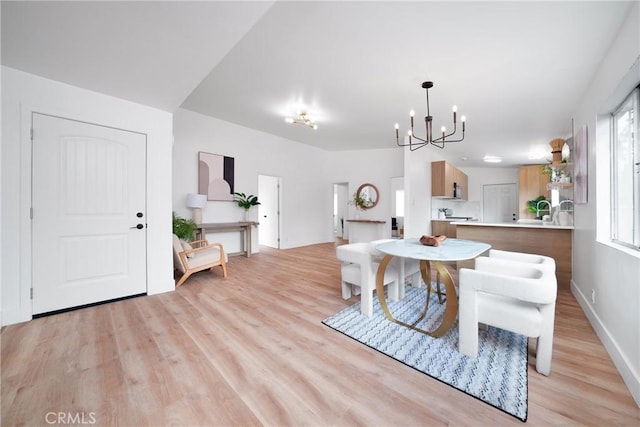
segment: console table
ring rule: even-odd
[[[214,223],[205,223],[197,225],[196,234],[196,240],[205,238],[207,233],[213,233],[235,231],[240,231],[242,235],[241,238],[242,244],[241,253],[245,253],[246,257],[251,257],[251,252],[252,239],[251,234],[253,226],[256,226],[260,223],[251,221],[244,221],[242,222]]]
[[[388,234],[385,234],[385,221],[380,220],[358,219],[348,219],[346,220],[349,224],[348,237],[349,243],[368,242],[385,238]]]

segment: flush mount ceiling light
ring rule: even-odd
[[[440,148],[444,148],[445,144],[451,142],[459,142],[463,140],[465,131],[465,116],[461,116],[462,128],[462,135],[460,139],[446,139],[453,136],[457,130],[457,107],[453,105],[453,131],[447,135],[445,126],[441,126],[441,136],[438,138],[434,138],[432,127],[433,118],[430,114],[429,97],[428,90],[433,87],[433,82],[424,82],[422,85],[426,92],[426,102],[427,114],[425,117],[426,134],[424,139],[416,136],[414,132],[414,110],[410,111],[410,129],[408,135],[409,142],[401,144],[399,140],[399,126],[396,122],[395,129],[397,145],[402,147],[409,146],[410,150],[414,151],[425,146],[430,144]],[[421,142],[413,142],[414,138]]]
[[[492,163],[498,163],[502,162],[502,158],[495,156],[489,155],[485,155],[483,159],[485,161],[483,162]]]
[[[307,112],[305,111],[299,111],[297,117],[287,117],[285,120],[287,123],[303,125],[309,127],[315,130],[319,127],[315,124],[311,118],[307,117]]]

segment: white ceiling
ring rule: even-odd
[[[547,2],[365,2],[355,1],[333,2],[284,1],[274,2],[2,2],[2,65],[173,112],[181,107],[297,141],[333,150],[395,147],[394,122],[400,122],[402,133],[407,131],[409,109],[416,110],[416,134],[422,135],[426,110],[422,82],[431,79],[435,87],[429,93],[435,129],[451,125],[451,106],[456,103],[459,113],[468,116],[465,141],[448,145],[445,150],[463,166],[481,166],[484,154],[504,157],[503,166],[533,163],[527,153],[535,149],[548,152],[550,139],[571,136],[571,116],[630,10],[632,2],[589,1]],[[318,122],[319,130],[284,123],[284,118],[302,106]]]

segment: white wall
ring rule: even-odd
[[[402,153],[398,149],[330,152],[189,111],[181,108],[174,115],[175,143],[173,153],[173,209],[177,214],[191,218],[191,211],[184,205],[187,193],[197,192],[197,157],[199,150],[235,158],[235,191],[253,194],[258,194],[258,174],[282,177],[282,216],[281,249],[333,241],[333,183],[348,183],[351,195],[361,183],[369,182],[377,186],[380,192],[380,203],[374,208],[364,212],[362,218],[384,219],[388,222],[390,235],[391,200],[390,193],[391,177],[402,175]],[[231,222],[243,219],[243,210],[232,202],[209,201],[203,213],[203,221],[208,222]],[[208,235],[210,240],[221,241],[230,253],[240,250],[240,237],[238,233]],[[257,250],[257,233],[254,233],[253,249]],[[350,208],[345,219],[353,217],[353,208]]]
[[[191,212],[185,205],[186,194],[198,192],[197,183],[198,151],[233,157],[235,164],[235,192],[258,195],[258,174],[282,178],[281,249],[332,241],[332,211],[333,189],[327,176],[328,153],[323,150],[196,113],[180,108],[174,115],[175,144],[173,151],[173,210],[180,215],[191,219]],[[209,201],[203,212],[203,222],[231,222],[244,220],[244,210],[235,203],[227,201]],[[240,251],[240,233],[209,234],[209,240],[221,242],[230,253]],[[258,233],[253,233],[253,253],[258,251]],[[252,212],[252,219],[257,220],[257,209]]]
[[[607,164],[608,158],[597,157],[595,152],[608,153],[609,131],[596,132],[596,115],[610,112],[634,86],[640,84],[640,74],[637,63],[640,59],[640,3],[636,2],[617,38],[610,48],[599,69],[574,114],[575,130],[584,125],[588,126],[588,204],[575,205],[575,228],[573,240],[573,271],[572,290],[608,351],[636,401],[640,406],[640,253],[622,250],[611,245],[605,240],[598,242],[596,235],[597,227],[608,223],[597,216],[598,209],[608,215],[609,210],[609,198],[605,191],[598,191],[598,183],[607,186],[609,181]],[[591,303],[591,290],[595,292],[595,304]],[[603,235],[608,235],[607,230],[601,230]]]
[[[388,149],[339,151],[329,153],[327,168],[327,178],[334,183],[348,183],[348,199],[350,200],[361,184],[368,183],[375,185],[379,192],[379,203],[374,207],[359,213],[359,219],[385,220],[383,238],[391,236],[391,218],[394,213],[392,190],[392,178],[403,175],[403,159],[402,150],[395,148]],[[355,218],[356,211],[354,206],[349,205],[345,216],[345,231],[348,236],[349,224],[346,220]]]
[[[2,67],[2,139],[1,178],[2,188],[1,261],[2,325],[29,320],[32,312],[29,291],[30,287],[31,229],[29,214],[31,192],[30,173],[30,143],[29,138],[31,115],[34,111],[143,133],[147,135],[147,286],[149,295],[174,289],[171,244],[171,164],[172,118],[170,113],[71,86],[12,69]]]
[[[442,160],[449,160],[442,156],[446,153],[441,150],[434,147],[427,146],[412,152],[406,148],[402,149],[404,158],[405,214],[405,237],[410,238],[416,238],[431,233],[432,206],[431,191],[431,162]]]

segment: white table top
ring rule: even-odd
[[[386,254],[406,258],[435,261],[460,261],[474,258],[491,248],[490,244],[467,240],[448,238],[437,247],[422,245],[418,238],[409,238],[402,240],[393,240],[382,243],[375,246],[376,249]]]

